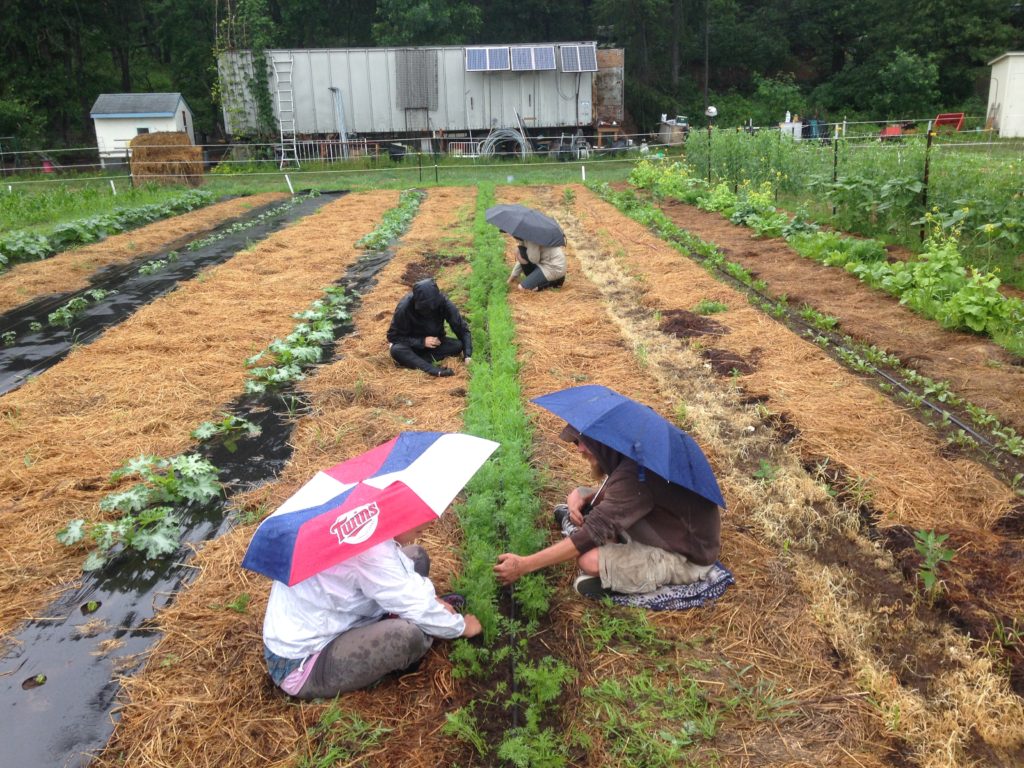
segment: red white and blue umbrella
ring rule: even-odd
[[[291,586],[382,542],[439,517],[498,446],[496,442],[461,433],[407,432],[369,451],[318,473],[257,527],[241,565]]]

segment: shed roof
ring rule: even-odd
[[[990,66],[1001,60],[1005,58],[1012,57],[1019,57],[1024,56],[1024,51],[1011,51],[1006,53],[1005,53],[988,62],[989,67]]]
[[[101,94],[94,103],[89,116],[95,118],[140,117],[166,117],[176,114],[179,102],[184,102],[187,109],[187,104],[180,93],[123,93],[119,94]]]

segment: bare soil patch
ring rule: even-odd
[[[150,224],[132,231],[110,237],[100,242],[63,252],[43,261],[18,264],[0,276],[0,314],[34,299],[54,293],[79,290],[88,286],[88,278],[100,268],[111,265],[130,262],[149,254],[156,255],[183,245],[255,208],[286,199],[288,195],[281,193],[265,193],[221,202],[178,216]]]

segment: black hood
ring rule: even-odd
[[[427,278],[416,283],[413,287],[413,307],[418,314],[426,316],[436,312],[443,306],[443,295],[433,278]]]

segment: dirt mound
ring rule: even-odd
[[[150,182],[167,185],[176,184],[183,182],[192,187],[201,186],[203,176],[202,148],[193,146],[187,134],[182,132],[158,132],[138,135],[130,142],[131,152],[130,166],[133,182],[136,186]]]

